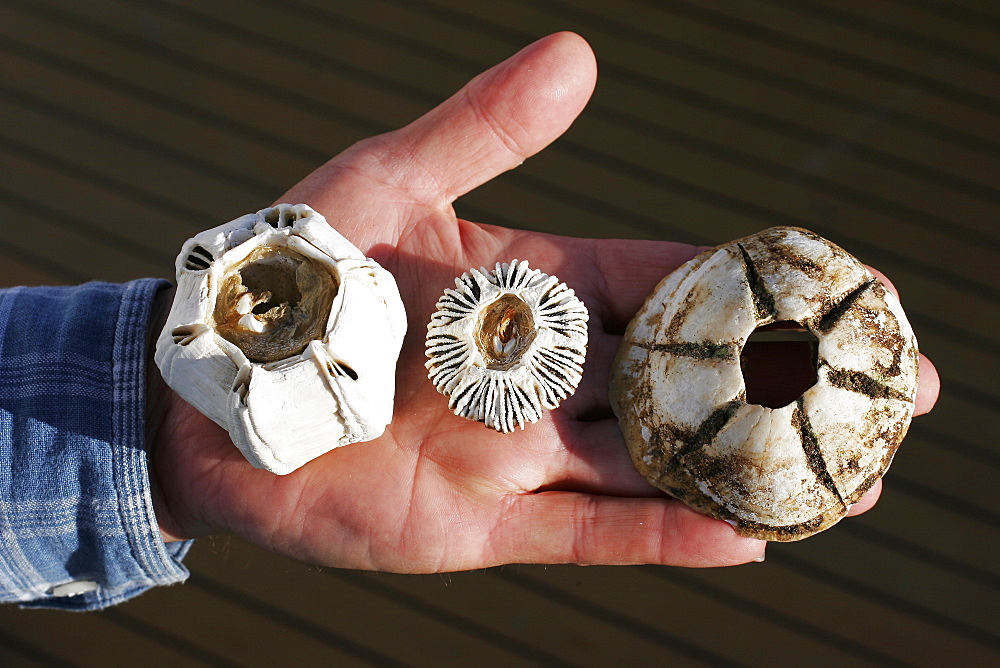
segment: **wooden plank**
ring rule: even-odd
[[[987,136],[996,136],[996,131],[987,120],[996,109],[988,95],[981,95],[971,86],[950,83],[918,71],[903,59],[903,53],[899,52],[891,65],[853,51],[845,51],[837,47],[831,33],[838,32],[827,23],[824,30],[810,30],[808,21],[763,5],[729,3],[725,6],[703,5],[675,0],[661,7],[673,18],[701,23],[715,28],[730,48],[746,54],[746,58],[755,59],[760,54],[801,77],[825,81],[828,85],[865,96],[869,99],[878,99],[885,82],[895,82],[913,92],[920,115],[934,114],[939,119],[950,119],[954,123],[960,118],[981,119],[976,128]],[[870,46],[875,41],[860,37],[850,40],[852,49],[879,48]],[[982,79],[975,77],[976,81],[993,81],[989,77]],[[966,77],[973,75],[961,69]],[[792,66],[785,63],[795,61]]]
[[[864,590],[854,590],[825,573],[800,567],[801,559],[777,556],[783,552],[795,550],[795,546],[771,545],[769,560],[750,572],[746,569],[693,570],[685,572],[685,576],[725,589],[729,589],[821,629],[836,629],[839,634],[886,649],[901,663],[932,665],[951,656],[967,661],[996,655],[995,650],[897,607],[871,597]]]
[[[23,257],[21,250],[4,244],[0,248],[0,287],[51,285],[75,281],[56,272],[56,268],[48,269],[40,267],[29,259]]]
[[[992,492],[992,483],[1000,472],[1000,455],[994,462],[986,461],[981,457],[977,457],[974,451],[949,448],[924,427],[924,418],[916,418],[893,464],[891,476],[898,474],[946,490],[957,498],[971,505],[987,508],[995,506],[995,496]]]
[[[796,623],[783,617],[777,608],[755,608],[752,600],[736,592],[724,592],[718,597],[707,596],[702,588],[693,593],[689,580],[683,578],[682,569],[662,568],[655,571],[681,577],[651,577],[649,568],[569,567],[544,568],[535,566],[502,572],[503,580],[517,586],[557,591],[557,595],[608,608],[615,614],[631,620],[638,627],[649,624],[666,629],[689,642],[711,648],[732,663],[741,665],[812,664],[818,655],[831,665],[878,665],[881,649],[868,638],[855,639],[838,635],[837,629],[819,629]],[[756,563],[739,568],[750,570],[761,567]]]
[[[200,571],[242,588],[245,581],[259,578],[267,599],[281,606],[294,606],[302,615],[343,630],[360,641],[373,644],[407,664],[424,665],[471,661],[488,665],[511,665],[511,661],[550,664],[639,660],[655,657],[688,665],[693,661],[688,653],[671,648],[669,639],[645,637],[525,589],[507,587],[503,581],[482,572],[450,574],[446,576],[404,576],[308,568],[235,541],[229,544],[225,561],[203,554],[195,564],[195,578]],[[340,610],[329,602],[347,599],[353,604]],[[386,624],[395,630],[390,639],[385,636]],[[600,643],[586,642],[586,637],[600,638]]]
[[[119,141],[155,154],[216,180],[226,181],[263,196],[276,192],[282,185],[264,180],[270,163],[286,162],[287,151],[272,150],[232,133],[226,128],[213,128],[188,115],[171,111],[105,85],[97,85],[92,80],[73,75],[60,67],[67,63],[21,45],[4,51],[5,42],[0,38],[0,73],[4,74],[0,86],[5,100],[96,135]],[[163,136],[163,127],[173,128],[168,138]]]
[[[981,265],[994,260],[997,253],[991,248],[983,248],[980,240],[963,241],[935,227],[914,224],[898,215],[889,216],[873,207],[795,183],[794,177],[781,178],[760,169],[659,140],[629,127],[596,122],[584,118],[579,122],[592,133],[588,148],[609,162],[620,161],[621,169],[629,169],[652,185],[690,187],[696,196],[710,197],[746,215],[771,218],[814,228],[843,228],[846,220],[870,220],[869,235],[880,241],[891,240],[891,252],[953,274],[958,278],[982,283],[987,273]],[[849,239],[857,234],[845,231],[843,235]],[[980,208],[981,215],[987,215],[989,207]]]
[[[58,155],[60,159],[74,165],[80,165],[79,170],[93,173],[110,187],[138,193],[161,202],[175,202],[174,209],[178,211],[200,210],[204,201],[214,208],[226,210],[237,210],[256,197],[245,188],[235,186],[160,157],[140,147],[134,147],[116,138],[107,138],[26,107],[4,102],[0,108],[0,113],[11,123],[3,133],[10,143],[19,141],[22,136],[31,136],[31,150],[45,154]]]
[[[858,109],[852,104],[847,114],[842,113],[841,130],[824,115],[838,111],[819,101],[812,100],[801,93],[790,97],[773,88],[753,94],[750,107],[742,106],[750,115],[734,113],[735,107],[720,99],[715,109],[703,102],[731,90],[744,90],[748,85],[745,80],[709,67],[701,78],[713,81],[716,90],[691,107],[690,118],[712,119],[706,133],[710,137],[739,137],[739,143],[754,143],[759,135],[762,145],[761,155],[774,153],[769,130],[780,130],[785,133],[791,132],[800,140],[813,136],[812,141],[821,140],[812,153],[836,157],[847,165],[842,171],[849,177],[855,170],[850,167],[858,162],[852,154],[859,151],[865,151],[864,155],[882,162],[890,161],[894,152],[916,145],[915,158],[907,157],[904,165],[902,156],[898,161],[898,169],[910,165],[909,171],[919,174],[927,171],[931,189],[940,187],[939,181],[945,181],[948,175],[937,170],[942,164],[951,167],[977,164],[975,160],[966,161],[947,154],[947,144],[941,144],[943,151],[927,152],[926,137],[912,133],[903,140],[888,143],[889,150],[872,154],[873,149],[864,147],[863,143],[868,140],[881,141],[887,129],[891,131],[893,126],[884,124],[884,111],[878,111],[872,119],[858,118]],[[589,25],[575,26],[571,21],[568,27],[591,28],[584,31],[597,44],[603,64],[611,61],[612,65],[599,86],[590,114],[596,114],[602,102],[602,91],[611,86],[621,85],[615,79],[639,73],[636,63],[648,63],[644,71],[660,73],[687,72],[691,67],[692,63],[682,61],[660,65],[656,60],[658,50],[635,45],[634,35],[601,35],[603,26],[593,17]],[[671,88],[658,91],[655,77],[644,86],[626,78],[633,91],[630,95],[645,95],[649,101],[666,100],[676,97],[676,102],[690,105],[696,101],[689,96],[677,96],[677,82],[666,82]],[[714,127],[718,122],[755,122],[757,132],[727,132],[724,127]],[[969,169],[954,185],[959,186],[964,180],[969,187],[976,187],[967,179],[981,180],[992,171]],[[785,165],[791,175],[807,167],[814,170],[815,155],[808,160],[792,160]],[[648,106],[622,93],[606,96],[610,101],[621,100],[630,109],[644,109]],[[978,226],[983,234],[995,233],[992,226],[955,217],[963,225]],[[697,125],[691,126],[671,120],[670,129],[690,134]],[[787,110],[793,115],[788,119],[778,119],[771,116],[773,110]],[[903,191],[899,197],[904,203],[913,199],[915,193]],[[775,136],[787,143],[791,138],[775,132]],[[939,206],[944,214],[950,211],[946,203]],[[996,159],[988,159],[985,164],[996,166]],[[822,137],[829,137],[828,145],[823,146]],[[815,129],[808,128],[802,124],[812,122]],[[809,178],[810,174],[803,171],[800,178]],[[910,207],[915,216],[921,209]],[[571,14],[576,11],[575,6],[566,10]],[[519,25],[524,17],[517,13]],[[931,178],[931,174],[939,174],[939,179]],[[605,18],[607,22],[614,20],[610,15]],[[991,188],[989,180],[981,182]],[[986,158],[979,156],[981,164]],[[710,40],[702,43],[715,44]],[[833,177],[841,173],[834,171]]]
[[[965,24],[938,16],[933,16],[915,6],[902,2],[865,3],[860,0],[837,0],[833,2],[822,0],[818,2],[801,3],[800,10],[805,11],[850,25],[874,37],[899,41],[912,46],[929,50],[944,56],[954,58],[989,69],[995,69],[1000,53],[994,37],[985,26]],[[790,6],[786,0],[781,0],[779,5]]]
[[[980,0],[906,0],[907,4],[917,7],[934,15],[957,21],[965,25],[989,27],[995,30],[1000,29],[1000,8]]]
[[[162,277],[173,272],[168,264],[158,264],[143,258],[137,258],[126,249],[109,247],[100,237],[77,233],[21,207],[10,207],[0,201],[0,215],[5,221],[3,228],[9,230],[32,230],[32,234],[17,235],[4,243],[10,253],[23,256],[22,265],[34,265],[48,276],[48,282],[100,280],[115,282],[122,282],[145,276]],[[53,276],[47,272],[47,266],[58,266],[63,269],[59,275]],[[6,262],[2,273],[7,274]],[[44,281],[32,281],[37,284]]]
[[[148,269],[156,275],[172,274],[173,257],[183,241],[197,230],[185,219],[167,215],[144,202],[137,202],[126,193],[118,193],[78,178],[56,165],[40,165],[35,161],[7,151],[0,151],[0,162],[7,177],[0,187],[0,202],[10,210],[17,210],[20,215],[31,215],[32,210],[70,232],[75,228],[104,243],[152,263],[157,269]],[[34,245],[35,253],[44,255],[45,239],[26,235],[19,242]],[[85,262],[85,258],[75,251],[62,258],[64,262]]]
[[[150,636],[160,633],[175,638],[175,642],[189,648],[192,654],[203,653],[215,666],[223,662],[227,665],[283,665],[303,662],[351,666],[389,664],[386,655],[376,647],[368,647],[336,632],[318,633],[310,627],[310,620],[304,617],[286,616],[271,608],[266,600],[254,594],[253,582],[245,579],[242,592],[231,594],[224,588],[212,586],[208,582],[190,583],[182,587],[165,588],[129,601],[114,611],[150,628]]]
[[[154,640],[139,628],[118,620],[122,613],[116,610],[110,614],[69,614],[63,611],[45,610],[22,610],[10,605],[0,607],[0,619],[5,633],[15,636],[31,654],[39,655],[45,665],[72,665],[77,666],[120,665],[124,657],[142,657],[143,663],[151,666],[212,665],[206,656]]]
[[[975,63],[996,63],[1000,55],[995,36],[983,25],[965,24],[940,16],[930,14],[918,7],[904,2],[865,3],[861,0],[820,1],[807,4],[803,9],[822,13],[827,16],[836,16],[846,22],[853,21],[856,27],[881,38],[896,39],[924,48],[932,48],[937,52]]]
[[[996,232],[977,224],[969,225],[962,212],[983,212],[997,195],[985,174],[997,165],[996,158],[912,133],[886,141],[885,134],[899,131],[880,121],[877,115],[856,117],[855,126],[842,135],[829,135],[803,128],[802,124],[761,127],[754,118],[741,118],[705,105],[610,77],[603,80],[586,114],[632,128],[664,143],[726,158],[730,161],[758,169],[788,183],[835,199],[866,204],[902,220],[937,222],[991,236]],[[916,162],[895,148],[918,146],[921,159]],[[864,145],[873,142],[887,145],[888,151]],[[955,208],[946,208],[942,202],[956,199]]]
[[[295,144],[315,145],[318,138],[342,137],[343,144],[387,128],[380,118],[409,109],[422,109],[426,105],[409,101],[395,90],[383,88],[374,76],[359,76],[356,65],[347,59],[339,58],[340,67],[316,67],[288,55],[295,46],[294,40],[284,55],[246,36],[227,34],[216,27],[173,18],[169,5],[151,6],[144,3],[109,2],[86,8],[50,1],[43,7],[22,6],[24,16],[43,17],[78,33],[96,35],[88,40],[99,43],[111,54],[101,54],[92,47],[82,48],[89,64],[109,69],[133,81],[157,80],[157,89],[181,99],[195,95],[200,104],[226,100],[225,116],[255,127],[281,128]],[[346,33],[340,33],[339,51],[370,53],[377,60],[368,67],[386,65],[378,61],[378,49]],[[117,53],[127,56],[127,61],[113,68],[107,56]],[[152,23],[157,26],[157,39],[150,39],[141,26]],[[246,3],[238,13],[253,12],[253,6]],[[351,101],[351,109],[334,104],[342,100]],[[322,95],[323,99],[303,95],[307,92]],[[196,50],[189,49],[190,44],[199,44]],[[308,44],[308,35],[299,36]]]
[[[615,7],[612,17],[624,17],[641,32],[651,25],[663,38],[709,46],[730,60],[754,64],[765,73],[795,82],[799,88],[816,84],[833,95],[861,100],[881,100],[885,98],[885,80],[815,58],[810,58],[786,47],[787,40],[773,36],[747,35],[706,18],[716,15],[726,18],[714,4],[703,3],[700,7],[682,3],[626,2]],[[678,78],[674,81],[710,96],[723,94],[728,100],[752,106],[770,102],[771,98],[759,94],[755,80],[743,77],[738,86],[719,87],[719,72],[702,71],[698,63],[679,61],[664,55],[650,60],[628,59],[628,66],[641,62],[646,71]],[[971,132],[996,139],[995,125],[987,112],[959,106],[936,96],[914,91],[912,114],[920,121],[942,124],[949,131]],[[529,3],[524,0],[509,0],[462,13],[496,23],[503,29],[517,28],[538,36],[559,26],[567,27],[567,21],[559,15],[562,8],[571,6],[561,1],[559,10],[538,10],[539,3]],[[592,23],[584,33],[601,52],[608,53],[616,50],[606,48],[600,23]],[[768,106],[770,112],[780,115],[788,114],[789,120],[807,120],[777,104]],[[456,0],[432,0],[454,8],[460,7]],[[834,127],[832,133],[839,133],[839,128]],[[590,7],[599,4],[590,0]]]
[[[961,100],[963,92],[981,92],[988,96],[999,88],[1000,80],[988,69],[965,62],[950,51],[930,50],[883,33],[882,39],[872,39],[870,32],[859,30],[857,24],[831,20],[822,12],[804,11],[793,3],[771,0],[750,0],[725,11],[725,15],[755,28],[784,34],[786,40],[800,46],[814,57],[826,59],[860,72],[871,72],[889,79],[900,79],[913,86]]]
[[[901,610],[925,619],[930,623],[971,641],[969,647],[977,645],[1000,650],[1000,636],[993,622],[997,613],[997,584],[1000,580],[1000,571],[995,571],[989,581],[978,577],[978,571],[943,568],[942,563],[920,558],[920,553],[907,553],[888,541],[864,540],[861,533],[850,531],[850,525],[856,522],[864,526],[882,528],[883,524],[876,514],[873,518],[845,519],[848,529],[842,531],[839,527],[794,546],[769,548],[776,555],[793,557],[803,565],[815,569],[817,578],[845,583],[860,594],[868,592],[867,598],[876,602],[890,602]]]
[[[352,572],[317,568],[261,550],[239,540],[227,540],[222,551],[213,551],[202,544],[189,560],[196,582],[208,581],[246,592],[248,581],[257,583],[248,593],[265,600],[283,613],[307,619],[324,632],[338,633],[366,646],[377,648],[390,659],[411,665],[439,665],[447,661],[472,662],[485,665],[510,665],[515,662],[535,663],[545,658],[544,654],[519,646],[516,638],[491,637],[476,627],[476,623],[456,614],[435,614],[438,605],[430,599],[418,607],[394,594],[389,586],[384,592],[380,581],[367,588],[364,576]]]

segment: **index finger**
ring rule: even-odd
[[[397,167],[397,177],[406,182],[431,184],[426,196],[446,204],[505,171],[516,167],[560,136],[578,116],[591,96],[596,82],[596,61],[588,44],[579,35],[566,32],[548,36],[526,47],[510,58],[476,77],[450,98],[412,123],[388,135],[398,153],[409,157]]]

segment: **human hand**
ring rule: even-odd
[[[629,319],[660,279],[699,251],[677,243],[576,239],[481,225],[455,218],[452,201],[539,151],[566,130],[589,99],[597,74],[592,52],[578,35],[558,34],[537,42],[479,77],[431,112],[402,129],[361,142],[329,161],[278,200],[306,203],[322,213],[339,232],[394,274],[407,309],[409,328],[398,365],[394,419],[380,439],[336,449],[284,477],[250,467],[222,429],[170,392],[154,372],[152,394],[162,398],[151,464],[157,515],[164,538],[187,538],[221,531],[236,533],[264,547],[319,565],[404,572],[454,571],[508,563],[651,563],[715,567],[746,562],[763,555],[764,541],[740,537],[725,523],[699,514],[652,488],[634,470],[609,405],[607,385],[612,360]],[[584,376],[576,395],[523,431],[505,435],[453,415],[425,374],[424,331],[438,297],[464,271],[516,258],[559,278],[572,287],[590,310],[590,341]],[[937,396],[934,383],[923,382],[917,410],[927,412]],[[861,511],[877,499],[877,488],[854,511]]]

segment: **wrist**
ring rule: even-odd
[[[157,464],[158,456],[161,452],[161,440],[164,436],[170,405],[175,399],[172,391],[163,380],[154,360],[156,342],[167,318],[175,291],[173,286],[157,293],[150,312],[146,342],[147,349],[146,372],[146,441],[147,465],[153,506],[161,537],[166,543],[182,540],[183,536],[170,510],[159,475],[160,468]]]

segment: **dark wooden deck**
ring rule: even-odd
[[[407,123],[486,67],[547,32],[577,30],[594,45],[602,70],[595,99],[569,133],[546,152],[459,201],[458,210],[469,219],[573,235],[657,238],[716,244],[777,223],[805,226],[827,236],[887,273],[900,289],[924,350],[938,362],[945,388],[937,411],[916,421],[875,510],[803,543],[772,545],[765,563],[709,572],[657,567],[597,568],[520,566],[423,578],[319,569],[274,556],[225,537],[199,541],[188,560],[193,573],[188,585],[158,590],[104,613],[77,615],[0,608],[0,664],[208,664],[603,665],[1000,665],[998,379],[1000,195],[1000,3],[986,0],[617,0],[366,0],[0,0],[0,285],[65,283],[170,275],[175,250],[190,234],[264,206],[326,158],[360,138]]]

